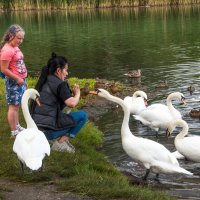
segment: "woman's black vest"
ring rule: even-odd
[[[35,105],[34,109],[31,114],[33,119],[39,128],[43,130],[49,130],[47,129],[54,130],[59,130],[68,128],[73,127],[77,124],[76,123],[70,115],[62,112],[63,102],[60,102],[57,96],[58,87],[63,81],[53,75],[49,75],[47,79],[47,81],[42,88],[41,92],[40,93],[40,100],[41,106]]]

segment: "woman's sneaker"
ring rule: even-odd
[[[71,153],[75,153],[75,147],[68,141],[70,140],[65,140],[65,142],[68,146],[69,149],[71,149]]]
[[[51,148],[51,149],[55,151],[64,152],[75,153],[75,150],[70,146],[69,145],[69,144],[65,142],[61,143],[60,143],[56,140],[53,144]]]

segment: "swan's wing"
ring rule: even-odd
[[[42,132],[38,130],[34,130],[35,132],[35,136],[33,140],[32,140],[30,144],[30,148],[32,149],[30,157],[26,160],[26,165],[32,169],[32,170],[36,170],[40,168],[42,165],[42,161],[47,153],[47,155],[50,155],[50,146],[43,132]]]
[[[142,162],[145,165],[146,162],[146,166],[144,167],[148,168],[147,165],[156,160],[159,161],[160,161],[173,164],[174,165],[179,165],[178,162],[175,157],[172,156],[170,151],[161,144],[152,140],[151,140],[144,138],[140,138],[136,137],[132,138],[128,137],[125,140],[123,137],[122,144],[124,149],[130,157],[131,157]]]
[[[40,157],[32,157],[27,159],[25,163],[27,167],[28,167],[32,170],[37,170],[41,168],[42,167],[42,163],[43,157],[42,156]]]
[[[184,159],[185,157],[177,151],[173,152],[172,151],[172,155],[177,159]]]
[[[178,162],[174,156],[172,156],[170,151],[163,145],[155,141],[144,138],[140,138],[140,144],[146,153],[147,153],[155,160],[161,161],[168,162],[175,165],[179,165]]]
[[[142,110],[146,109],[146,104],[145,106],[144,98],[142,97],[137,97],[136,100],[136,107],[135,105],[136,110],[136,114],[140,113]]]
[[[140,115],[139,114],[137,115],[131,115],[135,118],[134,119],[139,121],[143,124],[149,126],[150,124],[151,123]]]
[[[128,103],[132,102],[132,97],[128,96],[127,95],[124,99],[125,104],[126,103]]]
[[[159,109],[158,107],[150,108],[148,107],[142,111],[137,115],[133,115],[135,119],[140,121],[145,125],[155,127],[161,127],[165,126],[166,123],[172,120],[172,117],[168,108],[167,110],[166,107],[159,106]]]
[[[168,107],[166,105],[158,103],[154,103],[156,104],[152,104],[147,107],[147,109],[167,109],[168,111]]]
[[[30,169],[35,170],[39,169],[42,165],[42,161],[45,156],[45,154],[49,155],[50,153],[50,147],[48,142],[44,134],[40,131],[36,129],[27,129],[23,131],[16,137],[13,147],[13,151],[17,154],[18,158],[24,162]],[[30,137],[26,136],[28,135],[32,136]]]
[[[129,109],[131,108],[132,104],[132,97],[128,96],[127,96],[124,98],[124,102]]]
[[[175,139],[175,145],[177,150],[188,159],[191,160],[198,162],[200,162],[200,147],[199,149],[200,143],[200,137],[198,136],[192,136],[190,137],[185,137],[182,139]]]
[[[152,109],[154,108],[148,109],[148,108],[142,111],[140,114],[141,117],[146,119],[146,120],[151,122],[158,121],[164,122],[168,121],[172,118],[170,112],[168,108],[167,110],[164,106],[163,108],[161,107],[158,108],[157,106],[156,108]]]
[[[194,174],[190,172],[181,167],[173,165],[173,164],[163,162],[159,161],[154,161],[151,166],[152,171],[156,173],[161,173],[159,172],[168,173],[178,173],[190,175],[192,175]]]
[[[40,153],[44,153],[48,155],[49,157],[50,153],[50,146],[48,141],[46,137],[43,132],[38,130],[37,133],[37,137],[35,137],[35,144],[38,148],[37,147],[38,151],[38,155]]]
[[[174,119],[181,119],[182,117],[181,113],[176,109],[174,108],[173,112],[172,110],[172,115]]]
[[[20,160],[21,160],[24,164],[26,159],[27,161],[27,159],[31,153],[31,149],[29,145],[29,143],[27,143],[26,137],[23,137],[27,135],[25,134],[29,134],[29,131],[26,129],[24,130],[17,135],[13,145],[13,150],[17,155]]]
[[[138,114],[138,113],[146,108],[145,104],[144,99],[143,97],[138,97],[133,99],[133,97],[128,96],[124,98],[124,103],[126,104],[130,111],[130,113],[134,114]]]

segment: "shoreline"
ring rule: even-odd
[[[134,1],[127,1],[123,0],[119,2],[112,1],[102,2],[100,0],[96,2],[95,0],[91,2],[87,3],[76,2],[76,1],[72,3],[63,2],[65,3],[60,2],[56,3],[50,1],[46,3],[33,3],[29,0],[25,0],[24,4],[21,4],[19,0],[10,1],[6,2],[0,3],[0,11],[2,12],[19,11],[77,11],[92,10],[109,9],[134,8],[146,8],[167,7],[171,7],[192,6],[196,6],[200,5],[200,0],[196,0],[195,2],[191,0],[191,2],[186,1],[186,0],[179,3],[179,0],[174,0],[163,1],[140,1],[142,0]]]

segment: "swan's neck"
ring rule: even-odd
[[[136,102],[135,101],[137,97],[134,95],[132,97],[132,102]]]
[[[169,98],[167,100],[167,105],[169,109],[171,114],[174,115],[176,112],[176,110],[172,104],[172,100],[173,99]]]
[[[27,125],[27,128],[33,128],[38,129],[30,114],[28,107],[28,101],[30,97],[29,95],[25,94],[24,94],[22,98],[22,109],[23,115]]]
[[[176,139],[183,139],[185,135],[186,136],[188,133],[188,129],[189,131],[188,125],[185,123],[180,123],[182,124],[178,124],[182,127],[182,129],[178,135],[177,134]]]
[[[121,99],[117,97],[110,95],[109,100],[110,100],[120,105],[122,108],[124,112],[124,116],[122,124],[121,131],[122,137],[126,135],[126,137],[128,133],[129,134],[133,135],[130,131],[129,125],[130,111],[124,103],[125,102]]]

